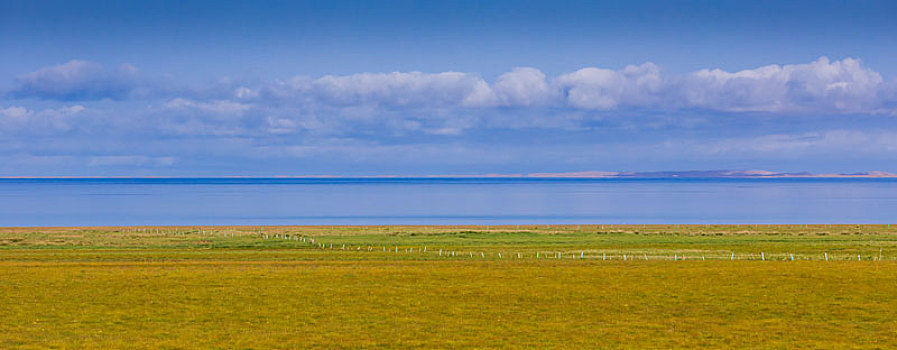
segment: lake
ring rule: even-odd
[[[883,178],[746,178],[599,179],[541,178],[340,178],[336,179],[282,178],[157,178],[98,179],[0,179],[0,226],[169,225],[289,225],[512,224],[539,223],[543,224],[732,223],[897,223],[897,179]]]

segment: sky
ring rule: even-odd
[[[130,1],[0,1],[0,176],[196,176],[505,174],[590,171],[759,170],[820,173],[878,171],[897,172],[897,6],[895,1]]]

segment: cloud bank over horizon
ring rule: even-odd
[[[565,108],[590,111],[604,111],[622,109],[643,109],[660,110],[699,109],[736,112],[803,113],[897,113],[897,82],[884,80],[880,74],[853,57],[836,60],[821,57],[809,63],[779,65],[775,64],[733,72],[710,68],[682,75],[668,74],[652,62],[615,69],[587,67],[551,78],[535,67],[518,67],[501,75],[491,84],[475,73],[454,72],[424,73],[420,72],[362,73],[347,75],[327,75],[315,78],[302,76],[268,82],[246,82],[247,87],[227,78],[209,86],[193,86],[139,76],[137,68],[127,63],[109,68],[95,62],[76,60],[19,75],[5,99],[34,99],[63,101],[122,100],[132,98],[201,98],[213,96],[219,100],[243,101],[288,100],[340,108],[371,107],[438,108]],[[143,90],[141,96],[134,96],[137,89]]]
[[[867,165],[895,158],[897,148],[893,118],[897,117],[897,85],[856,58],[833,60],[823,57],[807,63],[762,66],[733,72],[712,68],[672,75],[650,61],[617,69],[587,67],[552,77],[535,67],[517,67],[488,81],[476,73],[456,72],[423,73],[418,71],[293,77],[272,80],[223,78],[206,84],[185,83],[168,76],[152,76],[127,63],[111,66],[84,60],[73,60],[18,75],[0,99],[0,144],[5,150],[0,175],[40,175],[51,169],[62,174],[158,173],[175,169],[182,174],[373,173],[555,172],[573,170],[672,170],[685,168],[805,170],[813,171],[896,170]],[[827,156],[851,158],[835,167],[822,165]],[[812,159],[800,169],[778,166],[801,159]]]

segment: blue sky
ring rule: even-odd
[[[138,1],[0,1],[0,175],[160,175],[447,174],[714,169],[761,169],[785,171],[844,172],[877,170],[897,172],[897,20],[897,3],[890,1],[520,1],[322,1],[318,2]]]

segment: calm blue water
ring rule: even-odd
[[[425,179],[0,179],[0,226],[135,225],[195,225],[364,224],[505,224],[542,223],[546,224],[631,223],[897,223],[897,179],[513,179],[429,178]]]

